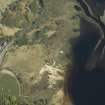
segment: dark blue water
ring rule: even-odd
[[[97,42],[100,37],[100,34],[98,29],[90,23],[86,22],[85,20],[81,20],[80,25],[80,36],[73,45],[73,63],[72,72],[71,72],[68,84],[68,92],[73,101],[75,105],[105,105],[105,68],[103,68],[99,66],[99,68],[96,64],[96,66],[93,70],[89,71],[86,71],[84,66],[86,63],[88,58],[91,53]],[[104,67],[104,62],[101,63],[103,63],[103,67]]]
[[[105,105],[105,73],[99,72],[80,72],[82,73],[78,73],[77,77],[74,80],[72,84],[71,92],[73,100],[73,101],[75,104],[76,105]]]

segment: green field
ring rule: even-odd
[[[1,71],[0,76],[0,93],[6,94],[14,96],[18,96],[21,95],[21,90],[20,85],[14,74],[11,72],[6,70],[2,70],[4,71]]]

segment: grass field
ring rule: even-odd
[[[0,93],[4,92],[2,93],[7,94],[9,93],[9,95],[16,95],[17,96],[21,94],[21,90],[20,92],[21,88],[20,90],[20,85],[14,74],[11,72],[6,70],[2,70],[4,71],[1,71],[0,76]]]

